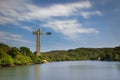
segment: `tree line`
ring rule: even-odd
[[[33,54],[31,50],[29,48],[25,47],[15,48],[17,47],[9,47],[8,45],[1,43],[0,44],[0,66],[13,66],[20,65],[33,64],[37,64],[42,62],[40,58],[41,57],[36,56],[36,54]]]
[[[94,60],[109,61],[120,61],[120,46],[113,48],[82,48],[72,49],[66,50],[62,51],[64,50],[60,51],[54,51],[46,52],[42,54],[41,58],[48,60],[49,62],[58,61],[68,61],[83,60]]]
[[[34,53],[36,52],[32,53],[32,52],[29,48],[25,47],[15,48],[17,47],[9,47],[8,45],[1,43],[0,44],[0,66],[12,66],[21,65],[32,64],[36,64],[43,63],[43,60],[46,60],[50,62],[61,61],[66,61],[83,60],[94,60],[111,61],[120,61],[120,46],[113,48],[80,48],[74,49],[64,50],[60,50],[45,52],[41,54],[43,55],[39,56],[38,56]]]

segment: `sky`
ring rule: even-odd
[[[82,47],[91,48],[114,47],[119,46],[120,44],[120,15],[120,0],[0,0],[0,43],[4,43],[12,47],[26,47],[30,48],[33,52],[36,50],[36,35],[33,35],[32,32],[38,30],[36,29],[40,28],[42,33],[50,32],[53,34],[49,36],[45,35],[41,35],[41,50],[42,52],[54,50],[65,50],[78,48]]]

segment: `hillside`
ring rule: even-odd
[[[83,60],[94,60],[111,61],[120,61],[120,46],[113,48],[79,48],[75,49],[63,50],[58,50],[46,52],[42,53],[41,56],[36,56],[36,54],[32,52],[29,48],[25,47],[15,48],[17,47],[9,47],[8,45],[1,43],[0,44],[0,66],[15,66],[19,65],[34,64],[43,63],[45,61],[53,62],[58,61],[66,61]]]

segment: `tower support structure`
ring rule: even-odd
[[[41,37],[40,33],[40,29],[37,29],[36,34],[36,55],[39,56],[41,55],[40,50],[40,35]]]
[[[35,30],[37,31],[33,31],[33,34],[37,35],[36,36],[36,55],[39,56],[41,55],[41,50],[40,52],[41,45],[40,47],[41,42],[40,44],[41,40],[40,42],[41,35],[51,35],[51,33],[49,32],[47,32],[43,34],[40,30],[40,29]]]

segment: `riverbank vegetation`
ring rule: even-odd
[[[47,52],[43,54],[42,55],[41,57],[49,61],[68,61],[83,60],[94,60],[109,61],[120,61],[120,45],[119,47],[111,48],[82,48],[72,49],[64,51],[55,51]]]
[[[9,47],[8,45],[0,43],[0,66],[12,66],[21,65],[32,64],[36,64],[42,62],[40,58],[34,54],[32,52],[29,48],[25,47],[15,48],[17,47]]]
[[[113,48],[81,48],[66,50],[54,51],[46,52],[42,53],[42,55],[38,57],[35,53],[32,53],[32,52],[29,48],[25,47],[15,48],[17,47],[9,47],[8,45],[1,43],[0,44],[0,66],[12,66],[21,65],[32,64],[36,64],[43,63],[44,60],[45,62],[45,60],[50,62],[59,61],[66,61],[83,60],[94,60],[111,61],[120,61],[120,46]]]

